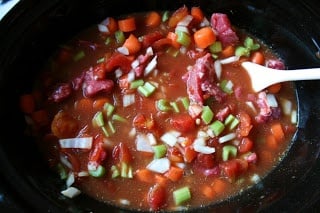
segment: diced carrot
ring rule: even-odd
[[[197,22],[198,23],[199,23],[203,20],[204,16],[204,15],[201,9],[199,8],[201,7],[192,7],[191,10],[191,14],[193,17]]]
[[[235,52],[235,50],[234,46],[230,45],[226,47],[222,50],[221,55],[224,59],[225,58],[233,56]]]
[[[267,88],[268,92],[273,93],[273,94],[278,93],[281,89],[282,84],[281,83],[277,83],[275,84],[274,84],[270,86]]]
[[[179,168],[180,167],[171,166],[168,172],[165,173],[165,176],[172,181],[175,182],[181,179],[183,175],[183,169]]]
[[[168,24],[168,25],[170,28],[175,27],[178,23],[180,21],[186,16],[189,14],[188,9],[185,5],[181,7],[175,11],[169,19]]]
[[[251,57],[251,61],[254,63],[262,65],[265,63],[265,58],[263,54],[261,53],[263,52],[257,51],[253,53]]]
[[[49,124],[49,119],[48,114],[46,110],[39,110],[32,112],[31,115],[32,120],[38,125],[40,126],[44,126],[48,124]]]
[[[101,110],[103,107],[105,103],[109,102],[111,101],[107,98],[100,98],[96,99],[93,103],[93,109],[96,110]]]
[[[194,33],[194,40],[197,47],[201,48],[205,48],[212,44],[216,41],[216,36],[211,27],[204,27],[198,30]]]
[[[110,17],[108,19],[107,27],[109,31],[110,34],[112,34],[117,31],[118,27],[118,23],[117,22],[114,18]]]
[[[267,135],[266,138],[266,144],[269,149],[276,150],[278,147],[278,143],[274,135]]]
[[[135,30],[136,28],[136,21],[134,17],[130,17],[125,19],[119,20],[118,21],[118,25],[119,29],[123,32],[130,32]]]
[[[240,153],[245,153],[251,151],[251,150],[253,147],[253,141],[247,137],[244,137],[241,141],[239,145],[238,144],[238,149]]]
[[[202,192],[207,198],[212,199],[214,198],[215,194],[215,192],[212,187],[208,185],[204,185],[202,188]]]
[[[130,35],[125,41],[123,45],[125,47],[128,49],[130,55],[134,54],[140,51],[142,45],[141,44],[137,37],[132,34],[130,34]]]
[[[197,152],[193,149],[193,146],[186,146],[184,152],[185,150],[184,155],[184,160],[188,163],[192,162],[196,157],[197,156]]]
[[[35,108],[35,100],[33,95],[31,94],[25,94],[21,96],[20,97],[20,108],[22,112],[30,114],[28,113],[30,113],[34,112]]]
[[[163,175],[156,174],[155,177],[155,182],[161,185],[161,186],[165,186],[163,187],[167,186],[169,179],[168,178],[163,176]]]
[[[136,171],[135,176],[139,181],[147,183],[154,183],[155,179],[155,177],[153,173],[149,170],[145,169],[140,169]]]
[[[277,141],[278,142],[279,142],[283,141],[284,137],[285,137],[283,129],[281,123],[278,122],[271,125],[271,131],[273,135]]]
[[[226,191],[227,183],[225,180],[218,178],[214,180],[212,184],[212,187],[215,193],[220,194],[224,193]]]
[[[171,41],[173,47],[178,49],[180,48],[181,44],[177,42],[177,37],[178,37],[176,33],[170,31],[167,35],[167,39],[168,37]]]
[[[161,21],[161,17],[159,13],[155,11],[152,11],[148,13],[146,18],[145,23],[147,27],[156,27],[160,25]]]
[[[93,100],[89,98],[83,98],[75,102],[75,106],[74,104],[75,110],[76,110],[83,113],[90,111],[93,109]]]

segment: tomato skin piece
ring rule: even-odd
[[[103,141],[103,137],[100,135],[98,135],[94,140],[94,146],[92,150],[89,155],[89,161],[94,162],[95,162],[100,165],[102,161],[106,160],[107,154],[104,148]]]
[[[142,45],[143,48],[145,48],[149,47],[155,42],[163,38],[164,38],[164,36],[161,32],[157,31],[156,31],[154,32],[153,32],[143,36]]]
[[[168,24],[168,25],[170,28],[175,27],[178,23],[180,21],[186,16],[189,14],[188,8],[185,5],[181,7],[176,10],[169,19]]]
[[[114,148],[112,154],[113,159],[117,159],[120,161],[118,162],[123,162],[129,164],[132,160],[132,156],[129,149],[125,143],[121,142],[116,146]]]
[[[253,146],[254,145],[252,140],[247,137],[244,137],[240,142],[239,146],[238,144],[238,149],[240,153],[244,153],[248,152],[252,150]]]
[[[105,77],[106,73],[106,67],[104,63],[100,63],[93,67],[93,76],[98,79],[104,79],[106,76]]]
[[[175,115],[171,118],[170,123],[175,129],[181,132],[188,132],[195,129],[196,125],[195,124],[195,120],[188,114],[179,114]]]
[[[61,150],[61,151],[66,157],[71,164],[72,166],[72,171],[76,172],[80,172],[80,163],[79,159],[73,154],[69,152],[71,151],[64,149]]]
[[[127,57],[125,55],[119,54],[114,54],[106,61],[105,66],[106,72],[110,72],[115,70],[116,68],[120,67],[121,70],[126,73],[130,71],[131,69],[131,60]]]
[[[213,168],[215,164],[214,163],[214,159],[212,154],[205,154],[199,153],[197,156],[196,160],[196,164],[200,167],[207,169]]]
[[[166,191],[164,187],[159,184],[155,184],[154,186],[150,188],[148,193],[147,200],[149,205],[152,209],[153,210],[158,210],[165,205],[166,197]]]
[[[248,163],[246,160],[238,159],[231,159],[231,160],[224,162],[221,165],[220,163],[220,167],[222,170],[224,175],[232,180],[233,180],[238,176],[244,172],[248,169]]]
[[[251,118],[246,112],[242,111],[240,113],[239,111],[238,117],[240,121],[239,127],[238,128],[238,132],[240,136],[244,137],[248,136],[250,132],[253,127],[251,120]]]

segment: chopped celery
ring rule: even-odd
[[[220,41],[216,41],[216,42],[209,46],[209,49],[211,53],[218,53],[222,51],[222,43]]]
[[[221,89],[226,93],[228,94],[232,94],[233,92],[233,85],[232,81],[228,80],[222,80],[220,84]]]
[[[205,124],[209,124],[212,121],[214,114],[210,108],[209,106],[204,106],[202,112],[201,117],[203,121]]]
[[[174,112],[179,113],[180,111],[177,103],[175,102],[170,102],[170,104]]]
[[[247,37],[246,38],[244,41],[244,46],[250,50],[250,51],[252,50],[256,50],[260,48],[260,45],[258,43],[254,43],[254,40],[252,39],[253,38]]]
[[[121,162],[121,171],[120,173],[121,177],[126,178],[133,178],[132,167],[126,163],[125,162]]]
[[[140,86],[139,85],[137,89],[139,93],[145,97],[150,97],[148,96],[152,95],[156,88],[155,86],[148,82],[147,81],[144,85]]]
[[[239,119],[236,118],[230,123],[229,128],[231,130],[233,130],[239,123],[240,122]]]
[[[209,126],[210,128],[213,132],[215,136],[219,136],[223,131],[225,128],[225,126],[221,121],[217,120],[215,121]]]
[[[59,163],[58,165],[57,163],[57,169],[60,176],[60,179],[64,180],[67,179],[68,175],[66,169],[62,166],[63,165]]]
[[[75,55],[74,55],[73,59],[75,62],[80,60],[85,57],[85,55],[84,51],[80,51]]]
[[[154,151],[154,158],[158,159],[164,157],[166,155],[167,149],[165,145],[163,144],[159,144],[161,145],[156,145],[152,147]]]
[[[191,193],[189,187],[185,186],[187,187],[183,187],[178,189],[174,191],[173,192],[173,197],[176,205],[180,205],[185,202],[191,199]]]
[[[235,146],[229,145],[227,145],[223,147],[222,154],[222,160],[225,161],[229,160],[230,157],[236,157],[237,153],[237,148]]]
[[[130,84],[130,89],[134,89],[138,88],[138,87],[143,85],[144,83],[143,79],[139,79],[132,81]]]
[[[108,125],[111,132],[113,135],[116,131],[116,130],[112,122],[110,121],[108,121]]]
[[[100,111],[98,111],[94,116],[92,120],[93,126],[100,127],[104,126],[104,122],[103,113]]]
[[[182,104],[186,111],[187,110],[189,109],[190,102],[188,98],[187,97],[183,97],[180,99]]]
[[[109,137],[110,135],[107,130],[105,126],[102,126],[101,128],[103,132],[106,137]]]
[[[113,40],[111,37],[107,37],[105,41],[105,46],[106,44],[108,47],[109,43],[110,45]]]
[[[235,115],[229,114],[225,120],[224,123],[226,126],[230,124],[231,122],[232,124],[232,121],[237,117],[233,116]]]
[[[173,47],[169,47],[166,52],[168,54],[174,57],[178,57],[177,56],[179,53],[180,52],[179,49],[177,49]]]
[[[169,11],[165,11],[162,16],[162,22],[166,22],[169,18]]]
[[[242,46],[238,46],[235,51],[235,55],[238,56],[244,56],[249,57],[250,55],[250,50]]]
[[[167,112],[171,110],[172,109],[170,105],[169,101],[168,101],[164,99],[158,99],[160,100],[156,101],[156,105],[157,109],[163,112]]]
[[[112,165],[111,168],[111,176],[112,178],[116,178],[120,176],[120,172],[118,168],[116,167],[118,166]]]
[[[175,32],[177,33],[177,42],[186,47],[188,47],[190,45],[191,41],[191,39],[189,35],[186,32],[180,31]]]
[[[117,114],[113,114],[115,115],[112,115],[112,120],[117,121],[123,122],[127,122],[127,120],[123,117]]]
[[[125,37],[124,33],[121,31],[119,30],[115,32],[116,43],[117,42],[119,44],[123,44],[126,38]]]
[[[103,63],[105,60],[105,58],[103,57],[99,59],[95,62],[97,63],[100,64],[98,63]]]
[[[115,107],[111,104],[109,103],[105,103],[103,107],[103,110],[106,116],[109,117],[111,116],[114,111]]]
[[[101,177],[105,175],[106,171],[106,170],[103,166],[99,165],[96,169],[97,170],[90,170],[88,171],[91,176],[96,177]]]

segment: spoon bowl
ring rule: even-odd
[[[247,72],[251,81],[252,88],[256,93],[276,83],[284,82],[288,81],[309,80],[313,80],[320,79],[320,68],[297,69],[293,70],[281,70],[270,68],[251,62],[242,62],[241,65]]]

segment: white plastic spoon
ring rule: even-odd
[[[295,70],[280,70],[276,69],[268,68],[267,67],[250,62],[242,62],[242,66],[247,72],[251,80],[252,87],[255,92],[258,92],[264,89],[273,84],[281,82],[290,81],[307,80],[311,80],[320,79],[320,68],[297,69]]]

